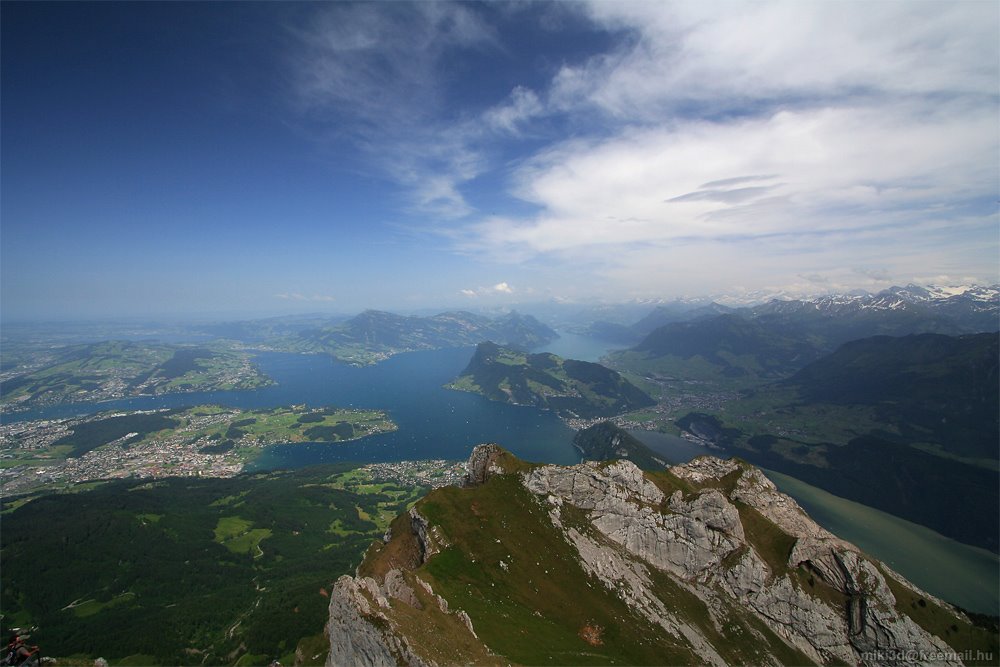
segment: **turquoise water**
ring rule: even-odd
[[[602,341],[586,336],[564,332],[559,332],[560,338],[531,351],[536,352],[548,352],[561,357],[585,361],[596,362],[610,351],[617,349],[622,349],[627,346]]]
[[[957,542],[927,528],[875,509],[834,495],[781,473],[764,471],[781,491],[793,497],[815,521],[838,536],[853,543],[872,556],[886,563],[913,583],[940,598],[972,611],[997,615],[1000,608],[1000,558],[989,551]]]

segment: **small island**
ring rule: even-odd
[[[599,364],[562,358],[548,353],[532,354],[501,346],[491,342],[480,343],[471,361],[459,377],[447,386],[452,389],[477,393],[493,400],[519,405],[529,405],[553,411],[564,419],[591,419],[609,417],[656,404],[653,399],[618,373]]]
[[[328,407],[311,409],[303,405],[268,409],[247,410],[213,405],[205,405],[173,410],[107,412],[83,418],[17,422],[0,426],[0,490],[6,495],[47,488],[56,489],[96,480],[135,477],[157,478],[174,476],[231,477],[239,473],[269,445],[296,443],[338,443],[396,430],[397,426],[384,411]]]

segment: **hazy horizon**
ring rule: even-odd
[[[767,292],[799,296],[916,284],[1000,283],[1000,131],[995,120],[1000,100],[1000,6],[995,3],[470,3],[5,3],[0,4],[2,88],[0,315],[6,321],[174,317],[232,319],[305,313],[350,314],[369,308],[395,311],[510,308],[557,298],[584,303]]]

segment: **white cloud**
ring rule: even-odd
[[[472,298],[514,294],[515,291],[513,287],[504,281],[488,287],[481,286],[476,289],[461,289],[460,292],[464,296]]]
[[[762,100],[810,104],[823,97],[836,101],[845,95],[926,94],[982,94],[996,91],[997,35],[998,10],[995,3],[908,2],[854,3],[818,2],[688,2],[666,3],[605,2],[598,0],[585,5],[592,19],[600,25],[632,32],[635,38],[626,48],[594,58],[578,67],[564,67],[555,80],[553,95],[571,106],[586,100],[613,115],[629,119],[645,116],[659,122],[664,111],[698,102],[717,109],[734,109],[745,113]]]
[[[530,218],[492,218],[472,227],[468,245],[493,252],[509,246],[529,254],[587,247],[669,242],[695,238],[723,240],[800,233],[833,232],[894,224],[912,224],[954,215],[948,210],[968,199],[992,195],[998,176],[995,114],[989,111],[928,118],[917,109],[827,109],[805,112],[780,112],[768,118],[720,124],[697,121],[626,132],[605,141],[567,143],[540,155],[518,173],[518,196],[540,207],[540,215]],[[774,174],[748,187],[703,187],[713,181],[749,178],[753,174]]]
[[[521,125],[542,114],[544,108],[536,93],[526,88],[518,86],[511,92],[509,100],[488,110],[483,116],[485,123],[493,129],[514,134],[518,133]]]
[[[595,23],[634,35],[621,48],[559,71],[548,90],[530,98],[547,106],[517,115],[514,103],[505,107],[520,127],[532,118],[562,114],[596,130],[546,147],[515,168],[513,194],[538,210],[531,215],[493,215],[466,227],[457,247],[501,261],[593,264],[595,277],[612,289],[665,290],[687,282],[802,282],[795,276],[822,274],[849,287],[859,275],[844,267],[866,259],[906,276],[924,263],[953,265],[976,260],[981,274],[996,266],[995,206],[1000,178],[1000,139],[996,122],[998,70],[997,5],[993,3],[880,3],[876,6],[839,3],[657,3],[595,2],[586,6]],[[987,245],[993,256],[975,249]]]
[[[457,251],[498,263],[517,262],[591,277],[593,288],[654,295],[681,291],[682,285],[813,285],[805,276],[824,276],[833,285],[869,284],[876,279],[850,267],[873,266],[887,275],[913,275],[931,266],[936,273],[995,273],[997,248],[995,207],[1000,179],[1000,140],[997,123],[1000,46],[995,34],[1000,8],[996,3],[596,2],[562,8],[585,13],[596,27],[616,36],[612,49],[558,68],[546,86],[525,80],[487,110],[442,113],[440,67],[457,49],[503,49],[502,36],[484,24],[474,5],[337,5],[307,38],[309,62],[299,88],[309,109],[354,113],[352,129],[389,176],[410,189],[415,209],[437,216],[432,231]],[[522,205],[479,216],[468,184],[490,172],[509,176],[509,194]],[[462,290],[464,295],[511,294],[498,285]],[[530,136],[533,153],[511,156],[510,147],[527,145]]]

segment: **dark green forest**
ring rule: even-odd
[[[90,491],[41,497],[3,514],[1,537],[3,627],[38,625],[31,639],[49,656],[103,656],[111,662],[177,664],[266,664],[275,658],[291,665],[296,649],[311,654],[324,651],[320,636],[327,616],[327,590],[340,575],[353,572],[365,549],[383,532],[375,517],[393,516],[425,489],[378,485],[378,492],[361,494],[339,488],[338,475],[351,466],[324,466],[293,471],[240,476],[232,479],[133,481],[114,482]],[[314,656],[320,664],[325,655],[304,655],[308,664]]]

